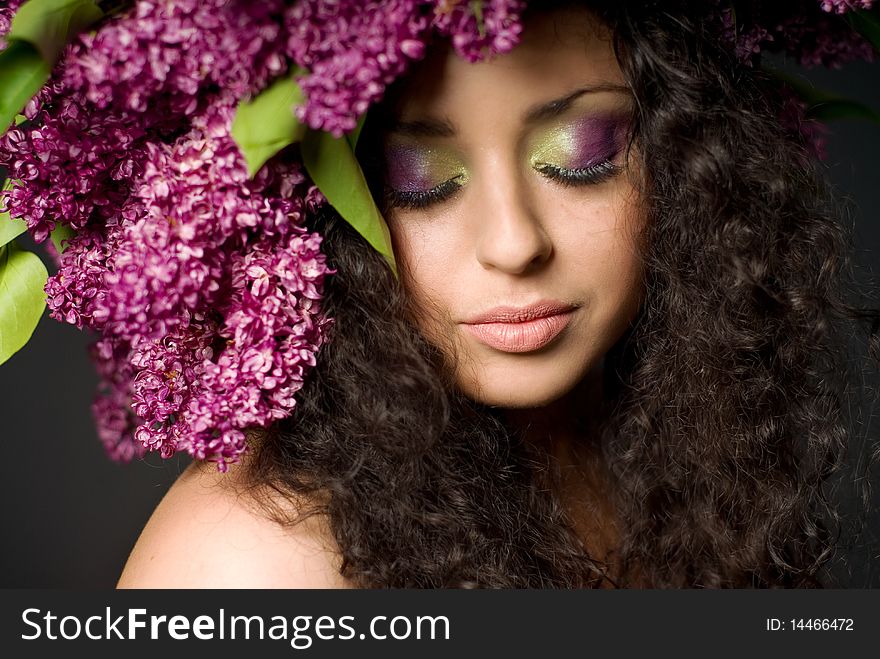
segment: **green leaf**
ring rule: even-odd
[[[483,10],[483,0],[471,0],[470,7],[476,21],[478,29],[478,34],[481,39],[486,37],[486,29]]]
[[[20,249],[14,241],[0,248],[0,363],[5,362],[28,342],[42,315],[46,305],[44,289],[48,273],[41,259],[34,253]]]
[[[55,247],[59,253],[63,253],[67,246],[62,246],[62,240],[73,238],[77,233],[68,225],[65,225],[57,222],[55,228],[50,233],[50,237]]]
[[[47,81],[50,73],[50,67],[31,44],[21,41],[13,41],[0,54],[0,112],[0,134],[4,133],[13,122],[22,109]]]
[[[231,129],[232,137],[238,145],[247,163],[250,176],[254,175],[268,159],[290,144],[301,140],[306,128],[294,116],[293,107],[303,102],[303,93],[292,76],[277,81],[249,102],[242,102],[238,105]]]
[[[789,85],[807,104],[806,116],[823,120],[828,120],[844,118],[861,118],[880,123],[880,112],[857,100],[841,96],[831,92],[817,88],[801,78],[768,67],[768,71]]]
[[[307,130],[300,145],[304,164],[311,178],[335,209],[377,250],[385,257],[397,277],[397,271],[388,227],[373,199],[363,173],[346,136],[335,138],[331,134],[320,131]]]
[[[103,13],[94,0],[30,0],[21,5],[13,19],[7,39],[11,43],[15,41],[25,41],[35,47],[46,63],[54,64],[65,45],[77,34],[102,17]]]
[[[876,11],[872,11],[862,9],[848,12],[847,17],[852,27],[864,37],[880,53],[880,14]]]
[[[843,118],[860,118],[867,119],[876,123],[880,123],[880,113],[866,105],[855,100],[840,97],[824,100],[810,106],[807,110],[806,116],[816,118],[824,121]]]
[[[27,225],[25,221],[19,218],[11,218],[8,212],[2,212],[0,215],[0,247],[7,244],[26,231]]]
[[[26,231],[27,225],[25,221],[19,218],[11,218],[8,212],[2,212],[0,215],[0,247],[8,243]],[[12,188],[12,181],[6,180],[2,186],[2,190],[6,190]]]
[[[347,134],[348,141],[353,151],[356,149],[357,143],[362,130],[366,119],[367,113],[365,112],[358,120],[355,128],[351,132]]]

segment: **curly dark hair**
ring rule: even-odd
[[[843,519],[831,491],[856,437],[844,414],[852,374],[848,340],[855,324],[864,328],[873,365],[880,359],[879,312],[859,288],[850,257],[852,232],[845,207],[835,196],[800,135],[779,118],[787,92],[759,69],[743,66],[720,44],[707,16],[712,3],[588,2],[613,33],[616,57],[634,94],[633,138],[647,173],[642,193],[647,203],[645,300],[634,321],[605,358],[605,387],[612,403],[600,426],[599,443],[620,535],[613,570],[586,549],[558,495],[559,471],[551,458],[506,424],[498,411],[463,397],[453,386],[450,351],[429,343],[415,327],[413,302],[380,255],[329,208],[309,218],[310,228],[322,232],[329,264],[338,272],[327,280],[325,308],[337,321],[298,397],[298,408],[261,435],[247,464],[249,481],[309,504],[295,520],[266,500],[266,511],[287,525],[311,514],[325,514],[342,557],[342,576],[362,587],[576,587],[648,585],[654,587],[817,587],[830,584],[828,563],[838,545]],[[532,3],[544,11],[565,3]]]

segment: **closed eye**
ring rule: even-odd
[[[405,209],[420,209],[446,200],[454,195],[462,186],[461,181],[465,178],[465,174],[460,174],[429,190],[421,191],[407,191],[397,190],[389,186],[385,186],[385,202],[390,207]]]
[[[550,163],[535,163],[534,168],[545,177],[566,186],[594,185],[614,177],[624,168],[614,163],[610,160],[606,160],[589,167],[572,169],[566,168]]]

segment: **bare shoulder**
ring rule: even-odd
[[[290,528],[283,528],[263,515],[253,501],[234,487],[236,465],[226,474],[219,473],[213,464],[194,462],[184,471],[159,504],[143,530],[129,557],[116,588],[352,588],[339,573],[340,558],[321,517],[314,516]]]

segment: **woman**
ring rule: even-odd
[[[877,312],[849,305],[848,239],[802,137],[778,117],[786,98],[770,78],[738,64],[699,12],[685,2],[667,9],[596,3],[531,3],[520,44],[510,52],[480,63],[467,63],[442,41],[371,110],[357,151],[389,226],[401,273],[399,284],[359,234],[329,209],[311,219],[336,274],[328,280],[326,306],[337,322],[292,415],[251,438],[252,451],[225,475],[198,463],[187,469],[156,510],[132,553],[118,586],[433,587],[782,587],[822,585],[837,515],[822,488],[845,455],[848,438],[841,412],[846,324],[869,319],[875,360]]]

